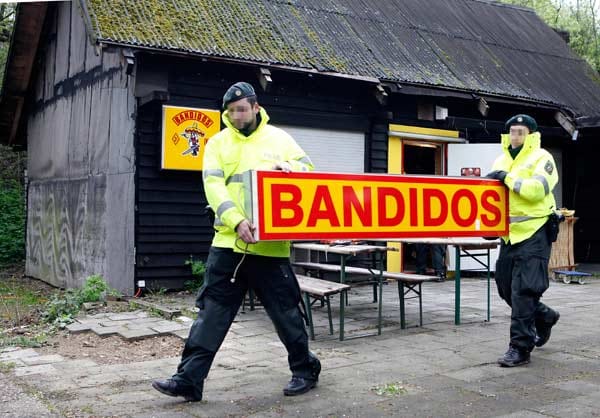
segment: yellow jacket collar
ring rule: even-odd
[[[234,127],[230,120],[228,116],[228,111],[226,110],[223,112],[222,117],[223,122],[226,126],[226,127],[230,129],[241,137],[243,138],[247,138],[251,137],[265,126],[266,126],[270,119],[265,109],[260,106],[259,112],[261,120],[255,131],[247,137],[241,133],[238,129]]]
[[[527,150],[536,149],[541,147],[541,135],[538,131],[527,135],[523,144],[523,150]],[[508,148],[510,147],[511,143],[509,134],[501,134],[501,141],[502,147],[505,152],[508,152]]]

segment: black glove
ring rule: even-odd
[[[507,172],[503,170],[494,170],[486,175],[485,177],[487,178],[500,180],[500,181],[504,182],[504,180],[507,174]]]

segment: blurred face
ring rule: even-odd
[[[251,104],[248,100],[248,98],[244,98],[228,104],[227,106],[228,116],[234,127],[240,130],[245,130],[256,127],[257,119],[257,115],[259,111],[259,107],[258,103]]]
[[[526,126],[522,125],[514,125],[509,128],[509,132],[511,144],[511,148],[516,148],[520,146],[524,143],[526,137],[530,132]]]

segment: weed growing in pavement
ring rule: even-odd
[[[51,299],[46,303],[43,317],[46,322],[56,326],[59,328],[63,328],[74,321],[74,318],[79,312],[83,303],[90,302],[97,302],[103,300],[107,294],[116,295],[119,293],[115,290],[110,288],[104,279],[99,275],[92,275],[87,278],[84,286],[80,289],[68,289],[64,292],[55,292]]]
[[[45,332],[36,333],[34,332],[32,336],[22,335],[12,336],[2,332],[0,332],[0,347],[5,347],[16,346],[28,348],[35,348],[43,346],[47,342],[48,334]]]
[[[0,372],[6,373],[12,371],[16,366],[14,362],[4,362],[0,361]]]
[[[197,314],[198,311],[193,309],[185,308],[183,308],[181,312],[181,315],[192,319],[196,318]]]
[[[387,384],[376,386],[370,389],[374,392],[379,396],[395,396],[405,394],[408,392],[402,382],[393,382]]]
[[[46,303],[43,315],[44,320],[48,323],[68,323],[72,322],[72,318],[78,313],[83,302],[81,300],[79,291],[75,289],[69,289],[62,293],[56,292],[52,295],[51,299]]]

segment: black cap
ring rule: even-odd
[[[223,97],[223,109],[230,103],[241,99],[251,97],[255,97],[256,95],[254,88],[249,83],[245,82],[237,82],[230,87],[226,92]]]
[[[528,115],[524,114],[519,114],[512,117],[506,122],[505,126],[505,130],[508,132],[511,126],[516,125],[521,125],[525,126],[529,129],[530,133],[536,132],[538,128],[537,123],[534,118]]]

